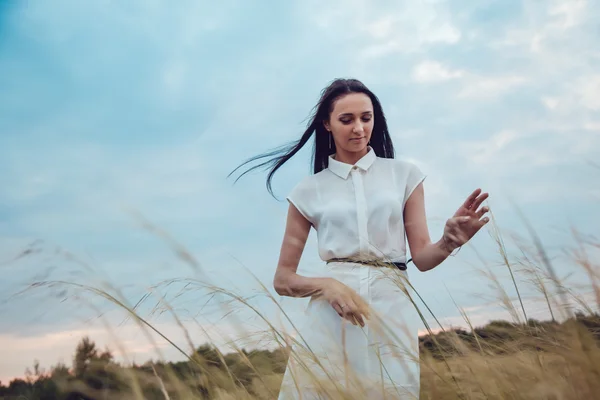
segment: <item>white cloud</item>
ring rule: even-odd
[[[365,29],[367,33],[371,35],[374,39],[383,39],[387,38],[392,35],[394,31],[394,27],[397,23],[397,19],[391,15],[387,15],[371,23],[369,23]]]
[[[471,100],[478,99],[494,99],[528,82],[528,79],[522,76],[512,76],[499,76],[495,77],[483,76],[469,78],[466,82],[464,87],[458,92],[458,98]]]
[[[591,131],[582,131],[582,127],[574,125],[553,131],[540,125],[540,129],[506,130],[498,132],[482,140],[469,140],[458,144],[459,152],[472,163],[485,168],[490,172],[502,167],[506,175],[519,170],[569,164],[575,160],[570,156],[580,156],[587,155],[592,156],[600,152],[600,139]],[[573,131],[579,131],[577,140],[573,140]]]
[[[459,143],[456,148],[449,149],[446,158],[451,159],[458,153],[465,161],[459,168],[462,173],[475,176],[494,194],[496,199],[510,197],[518,201],[519,205],[536,204],[540,205],[552,203],[560,204],[564,201],[574,201],[573,199],[589,200],[593,189],[587,184],[581,184],[587,179],[593,179],[593,171],[585,166],[586,160],[594,160],[600,156],[600,136],[593,131],[583,130],[581,126],[575,125],[556,127],[550,121],[545,124],[531,125],[523,122],[522,131],[510,130],[501,131],[483,140],[470,140]],[[576,131],[577,137],[573,139]]]
[[[457,27],[446,21],[441,24],[436,26],[436,28],[432,30],[425,40],[431,43],[438,43],[455,44],[459,42],[462,36],[460,31]]]
[[[490,47],[512,52],[521,50],[525,50],[535,57],[532,67],[536,74],[542,75],[570,66],[589,67],[586,58],[594,52],[596,42],[588,29],[593,27],[600,16],[600,10],[596,7],[591,7],[592,3],[586,0],[552,0],[547,2],[536,4],[530,3],[525,6],[525,22],[516,26],[502,31],[502,35],[496,35],[490,39]]]
[[[360,53],[361,57],[374,58],[383,57],[391,54],[421,51],[431,45],[436,44],[454,45],[460,42],[462,35],[460,30],[453,22],[444,4],[421,0],[396,2],[385,7],[378,7],[369,2],[362,0],[348,1],[342,5],[341,3],[325,3],[314,1],[301,2],[297,12],[301,15],[307,15],[316,27],[329,33],[334,32],[338,39],[342,37],[357,43],[362,49]]]
[[[596,111],[600,111],[600,74],[596,74],[580,79],[575,90],[575,92],[578,96],[580,100],[580,104],[585,107],[592,110]]]
[[[586,74],[582,76],[572,77],[567,77],[561,86],[561,90],[554,90],[554,94],[541,96],[540,100],[545,107],[553,112],[553,115],[561,117],[568,121],[573,120],[588,120],[583,124],[593,128],[594,123],[589,121],[600,108],[600,75],[596,74]]]
[[[374,40],[367,44],[362,52],[362,56],[369,58],[377,58],[387,56],[396,53],[406,53],[422,51],[428,46],[432,44],[441,43],[452,45],[456,44],[460,39],[461,35],[457,28],[448,25],[424,27],[418,26],[411,29],[408,26],[401,30],[398,25],[402,26],[407,21],[399,21],[395,27],[396,31],[386,35],[382,34],[388,29],[383,30],[375,29],[371,30],[372,35]]]
[[[549,7],[548,14],[553,17],[555,17],[550,24],[553,27],[564,30],[580,25],[585,18],[586,8],[587,10],[588,0],[562,0],[551,3]]]
[[[508,145],[518,140],[520,135],[513,131],[501,131],[484,140],[478,141],[470,140],[461,144],[458,148],[461,148],[460,152],[468,159],[470,163],[479,165],[504,164],[515,164],[515,158],[514,148],[507,149]],[[523,161],[521,154],[518,161]],[[512,153],[512,157],[506,158],[511,155]],[[530,159],[527,155],[525,158]]]
[[[596,121],[593,121],[585,122],[583,128],[583,129],[591,131],[599,131],[600,133],[600,120]]]
[[[559,98],[553,97],[545,96],[541,98],[541,102],[549,109],[552,110],[556,109],[560,102]]]
[[[423,83],[438,82],[459,78],[463,76],[464,72],[460,70],[453,70],[438,62],[434,61],[423,61],[414,67],[413,72],[413,79],[417,82]]]

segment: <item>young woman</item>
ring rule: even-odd
[[[442,237],[433,243],[430,237],[425,214],[423,181],[426,177],[415,164],[394,159],[394,150],[381,104],[376,96],[357,79],[337,79],[323,91],[308,127],[301,138],[287,148],[251,159],[246,163],[265,157],[272,159],[250,169],[271,165],[266,187],[272,194],[271,181],[273,174],[314,136],[314,173],[300,181],[288,196],[289,208],[279,262],[274,277],[274,288],[280,296],[311,297],[306,310],[305,321],[299,329],[282,383],[279,399],[337,398],[343,393],[360,398],[419,398],[418,315],[411,294],[406,267],[406,238],[410,249],[413,264],[420,271],[431,270],[444,261],[451,253],[469,240],[488,222],[487,207],[479,207],[489,194],[476,189],[446,222]],[[322,276],[310,277],[298,275],[297,269],[311,227],[317,231],[319,255],[324,262]]]

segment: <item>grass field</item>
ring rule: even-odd
[[[513,302],[493,273],[488,277],[499,291],[499,299],[513,317],[513,321],[495,321],[480,327],[472,326],[469,316],[464,313],[465,329],[444,329],[426,324],[431,317],[426,306],[419,310],[430,333],[420,338],[421,358],[421,399],[594,399],[600,392],[600,316],[598,312],[600,300],[600,267],[596,260],[590,260],[585,249],[599,250],[600,242],[589,240],[579,243],[578,250],[570,252],[574,264],[579,266],[589,279],[588,297],[583,297],[562,284],[533,232],[534,254],[513,261],[507,254],[499,232],[491,230],[512,279],[510,283],[518,294],[525,285],[534,285],[553,320],[537,321],[525,317],[527,311],[522,301]],[[283,335],[265,317],[264,322],[271,329],[264,333],[280,345],[272,350],[247,350],[233,346],[226,352],[207,344],[197,347],[187,333],[187,343],[176,343],[136,311],[139,305],[130,305],[115,291],[62,281],[38,281],[29,290],[45,287],[75,287],[82,296],[99,296],[125,312],[149,335],[157,336],[186,356],[187,360],[178,362],[154,361],[139,365],[126,365],[116,362],[111,352],[99,350],[92,339],[83,338],[75,350],[72,366],[59,364],[45,370],[36,364],[26,378],[15,380],[0,388],[0,399],[271,399],[276,398],[289,351],[290,338]],[[243,297],[195,279],[188,282],[228,298],[244,307],[254,307]],[[333,382],[324,382],[325,398],[346,399],[365,398],[359,392],[345,393]],[[176,254],[183,260],[193,265],[195,261],[185,250],[170,242]],[[184,333],[187,327],[165,301],[161,306],[164,312],[171,312]],[[197,349],[190,354],[183,349],[191,347]],[[265,287],[266,296],[277,302]],[[564,307],[566,303],[575,304],[575,308]],[[125,354],[128,349],[113,349]],[[261,318],[259,309],[252,309]]]

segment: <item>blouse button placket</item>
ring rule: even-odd
[[[363,180],[363,175],[357,167],[353,167],[351,173],[354,188],[358,226],[358,234],[360,253],[361,256],[366,255],[368,250],[367,212],[367,205]],[[370,284],[371,276],[371,268],[364,268],[360,274],[358,291],[360,296],[370,304],[371,302]],[[369,346],[365,346],[366,372],[370,374],[370,362]],[[370,332],[368,322],[363,329],[368,338],[370,338]]]
[[[368,242],[367,219],[367,203],[364,189],[363,178],[360,170],[355,166],[351,170],[351,175],[354,187],[358,227],[358,231],[359,247],[361,256],[367,255],[368,250]]]

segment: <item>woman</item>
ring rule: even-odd
[[[419,398],[418,315],[412,297],[406,269],[406,238],[410,249],[413,263],[419,271],[428,271],[440,264],[456,249],[465,243],[488,222],[487,207],[479,207],[489,194],[476,189],[446,222],[442,238],[434,243],[430,238],[425,215],[423,181],[426,177],[414,164],[394,159],[394,150],[381,104],[376,96],[357,79],[337,79],[324,90],[308,127],[301,138],[288,148],[251,159],[245,163],[264,157],[273,158],[251,169],[271,164],[266,186],[270,193],[272,175],[315,135],[314,173],[297,184],[287,198],[289,205],[287,220],[279,261],[274,278],[274,287],[279,296],[310,297],[305,320],[294,341],[279,395],[279,399],[346,398]],[[317,231],[319,255],[324,262],[321,277],[299,276],[297,269],[311,227]]]

